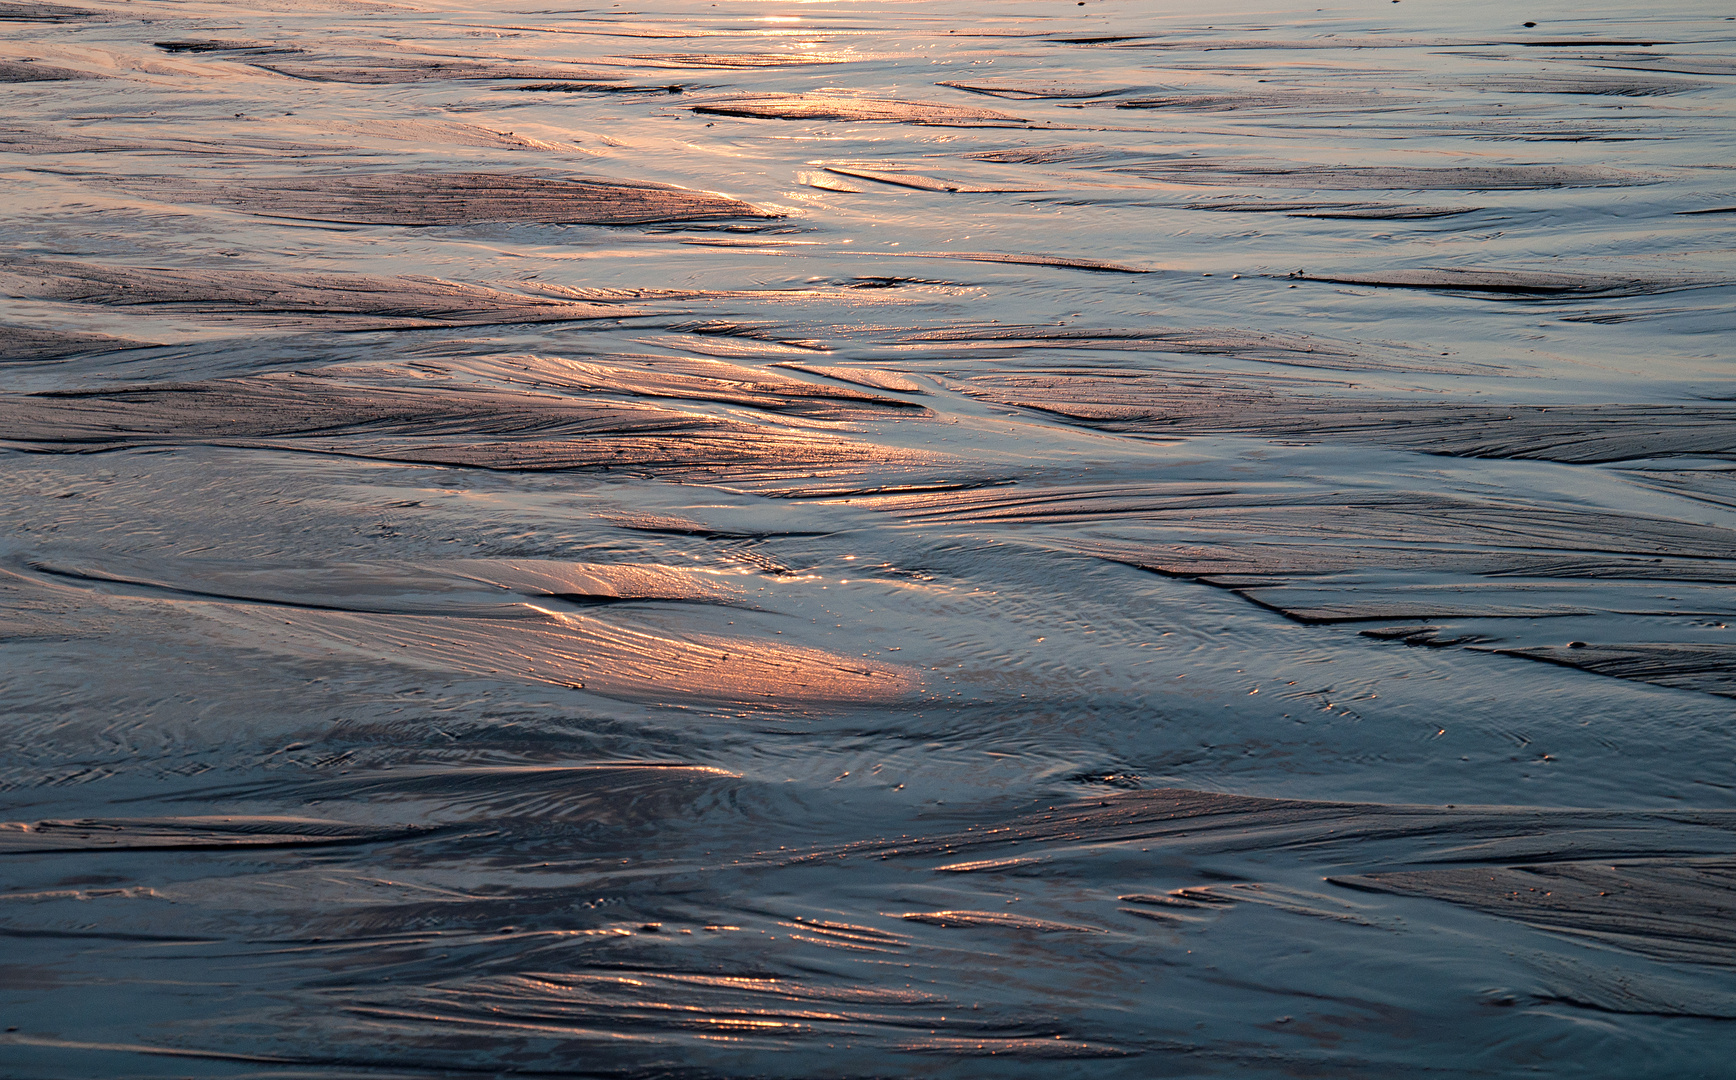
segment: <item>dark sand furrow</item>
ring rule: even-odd
[[[884,449],[835,436],[774,429],[636,403],[558,395],[481,390],[351,386],[308,377],[233,380],[87,392],[0,396],[0,429],[11,444],[53,452],[76,452],[158,444],[280,447],[383,459],[507,469],[609,468],[689,471],[691,480],[712,483],[760,483],[801,478],[896,477],[943,462],[932,453]]]
[[[1736,533],[1719,525],[1592,510],[1568,504],[1538,506],[1414,491],[1367,493],[1268,491],[1197,485],[1077,487],[1018,485],[1003,488],[884,495],[867,504],[912,520],[961,522],[1061,520],[1104,523],[1122,518],[1143,518],[1170,525],[1183,516],[1202,537],[1219,528],[1227,534],[1285,536],[1290,545],[1237,554],[1229,541],[1220,553],[1207,546],[1174,549],[1183,566],[1198,558],[1198,567],[1238,567],[1241,574],[1325,573],[1378,563],[1394,567],[1436,566],[1454,573],[1528,575],[1609,580],[1627,576],[1722,583],[1736,572]]]
[[[533,83],[498,89],[516,92],[577,94],[588,93],[631,94],[680,94],[684,88],[676,84],[653,86],[594,81],[585,82],[571,81]]]
[[[176,144],[171,142],[155,141],[147,142],[63,132],[40,126],[0,126],[0,152],[31,155],[39,155],[128,151],[175,147],[198,153],[201,149],[190,143]],[[203,148],[205,152],[211,152],[211,148]]]
[[[448,611],[422,612],[415,603],[376,604],[361,600],[322,602],[303,598],[272,595],[270,590],[228,591],[171,584],[145,579],[126,577],[98,570],[68,569],[41,563],[32,563],[31,568],[39,573],[68,582],[97,584],[105,587],[103,591],[146,597],[214,601],[232,601],[245,604],[376,614],[416,614],[423,613],[454,614]],[[492,617],[502,617],[499,612],[491,612]],[[526,611],[525,617],[535,617]]]
[[[262,177],[246,182],[160,192],[163,196],[226,206],[269,217],[349,223],[412,226],[450,226],[489,222],[609,225],[775,218],[781,215],[720,195],[659,184],[506,173],[413,172],[352,174],[315,177]]]
[[[564,560],[437,559],[419,563],[337,563],[311,568],[110,557],[86,559],[27,557],[22,568],[64,583],[102,587],[121,586],[142,591],[320,610],[383,614],[543,618],[546,614],[523,601],[556,599],[582,606],[635,603],[736,605],[745,599],[741,591],[719,576],[639,563],[583,563]],[[4,580],[13,587],[28,588],[29,578],[8,572]]]
[[[325,57],[309,60],[254,62],[254,67],[304,81],[376,85],[392,85],[438,81],[549,80],[598,84],[615,84],[616,80],[609,75],[592,71],[506,62],[452,58],[373,57]]]
[[[1261,197],[1225,197],[1206,202],[1192,202],[1177,204],[1184,209],[1234,213],[1306,213],[1361,212],[1376,213],[1387,211],[1397,214],[1413,211],[1426,212],[1456,209],[1467,211],[1482,207],[1468,208],[1434,207],[1365,201],[1347,202],[1339,200],[1329,201],[1314,199],[1276,199]]]
[[[1483,595],[1484,591],[1460,585],[1426,588],[1363,589],[1349,584],[1324,586],[1231,587],[1230,592],[1299,624],[1314,626],[1350,625],[1408,620],[1435,620],[1465,618],[1512,620],[1575,619],[1598,615],[1599,607],[1572,596],[1564,599],[1545,593],[1539,597],[1520,589]]]
[[[773,372],[715,359],[669,356],[661,357],[580,360],[555,357],[493,357],[449,362],[445,367],[448,371],[506,382],[527,383],[543,391],[617,395],[634,399],[710,401],[831,420],[882,418],[889,409],[907,416],[928,413],[925,405],[848,388],[796,379]]]
[[[1261,333],[1220,328],[1174,328],[1158,326],[1124,328],[1057,325],[995,325],[966,324],[936,329],[912,328],[896,335],[895,339],[901,343],[954,342],[1008,342],[1025,346],[1074,343],[1093,344],[1110,342],[1198,344],[1201,348],[1215,351],[1236,347],[1254,347],[1256,343],[1266,343],[1267,347],[1289,351],[1325,351],[1350,356],[1352,349],[1344,343],[1284,333]]]
[[[1331,883],[1354,889],[1443,900],[1552,931],[1585,938],[1671,962],[1736,966],[1736,859],[1727,858],[1609,863],[1554,863],[1542,866],[1492,866],[1364,874],[1328,878]]]
[[[1359,635],[1385,641],[1396,641],[1409,646],[1419,646],[1429,648],[1442,648],[1460,645],[1485,643],[1493,639],[1475,635],[1444,636],[1441,627],[1425,626],[1386,627],[1358,631]]]
[[[345,775],[307,775],[267,785],[236,785],[183,796],[183,801],[225,801],[269,796],[301,801],[355,800],[373,805],[412,804],[408,809],[387,812],[427,825],[433,821],[487,826],[497,835],[509,831],[528,836],[584,825],[589,828],[642,827],[676,819],[718,799],[733,786],[734,775],[724,770],[667,761],[620,761],[571,766],[428,764],[409,764],[386,770],[352,769]],[[540,897],[553,912],[570,905],[571,896],[551,889]],[[498,911],[481,910],[487,902],[478,899],[479,918],[499,918]],[[473,833],[454,834],[453,845],[475,842]],[[327,927],[335,930],[348,916],[332,912]],[[462,908],[447,900],[440,906],[462,919]],[[522,900],[537,901],[539,894],[525,893]],[[386,924],[377,918],[375,930]]]
[[[495,470],[619,469],[630,475],[684,476],[689,483],[755,486],[767,494],[829,494],[981,480],[956,455],[880,446],[835,433],[760,424],[676,410],[637,400],[611,400],[606,394],[711,400],[832,420],[911,415],[917,403],[761,373],[755,394],[725,379],[696,373],[708,364],[728,374],[733,365],[670,359],[669,366],[690,372],[632,371],[574,363],[562,369],[538,369],[541,380],[553,390],[506,390],[455,381],[444,386],[359,384],[310,376],[284,375],[89,390],[0,395],[0,434],[12,447],[52,453],[86,453],[155,445],[254,447]],[[585,393],[560,392],[563,369],[570,388]]]
[[[1295,211],[1286,215],[1291,217],[1330,220],[1429,220],[1466,214],[1482,209],[1478,207],[1379,207],[1373,208],[1325,209]]]
[[[947,180],[908,171],[839,164],[825,166],[825,172],[895,186],[928,191],[958,193],[1026,193],[1047,190],[1043,188],[1024,185],[988,185],[967,181]]]
[[[1625,642],[1513,648],[1489,648],[1492,652],[1546,662],[1598,674],[1664,686],[1736,698],[1736,646],[1713,644],[1677,643],[1629,643]]]
[[[1326,579],[1339,573],[1428,571],[1467,576],[1461,588],[1500,587],[1507,580],[1520,592],[1525,581],[1541,584],[1578,580],[1608,583],[1666,582],[1736,585],[1736,565],[1722,555],[1655,557],[1646,552],[1671,543],[1667,534],[1656,535],[1627,554],[1583,555],[1573,547],[1573,530],[1617,523],[1563,519],[1566,531],[1535,529],[1532,542],[1540,550],[1524,551],[1522,543],[1489,543],[1491,533],[1475,523],[1450,537],[1431,537],[1424,543],[1406,537],[1425,533],[1426,527],[1397,515],[1344,516],[1335,521],[1300,513],[1287,529],[1266,524],[1276,515],[1234,514],[1215,522],[1208,517],[1193,544],[1119,541],[1074,541],[1065,546],[1154,572],[1228,588],[1244,589],[1282,586],[1306,578]],[[1058,515],[1058,521],[1092,523],[1103,520],[1083,513],[1076,519]],[[1381,589],[1364,580],[1344,583],[1378,595]],[[1609,602],[1620,605],[1627,597],[1612,592]],[[1314,582],[1321,591],[1333,585],[1328,579]],[[1701,540],[1718,542],[1717,533],[1704,533]],[[1367,543],[1354,542],[1364,529]],[[1548,551],[1551,542],[1564,551]]]
[[[1048,84],[1031,83],[1023,84],[1000,82],[990,84],[941,81],[937,85],[983,95],[1018,100],[1086,100],[1140,92],[1144,88],[1134,87],[1099,89],[1073,88]]]
[[[894,392],[918,394],[926,393],[924,387],[903,373],[897,371],[874,368],[782,362],[773,365],[869,388]]]
[[[225,39],[180,39],[154,42],[156,48],[172,53],[215,54],[233,53],[244,55],[287,55],[300,54],[306,51],[296,46],[280,45],[265,42]]]
[[[834,55],[810,53],[671,53],[629,55],[621,58],[654,67],[711,68],[728,70],[794,67],[848,63],[847,57]]]
[[[842,498],[905,487],[979,481],[957,460],[831,438],[820,439],[727,426],[670,422],[636,435],[609,434],[593,438],[516,439],[512,440],[405,436],[396,439],[355,436],[327,439],[312,437],[240,440],[204,438],[202,444],[275,449],[385,461],[482,469],[500,472],[542,472],[578,470],[617,472],[626,477],[663,477],[683,483],[737,488],[767,497]],[[116,445],[152,445],[152,440],[141,439]],[[156,442],[183,443],[186,439],[166,438]]]
[[[1123,274],[1144,274],[1158,272],[1153,269],[1108,261],[1076,257],[1027,253],[955,252],[901,252],[902,257],[944,259],[971,262],[1037,266]]]
[[[158,818],[51,820],[28,823],[0,823],[0,856],[75,852],[156,850],[173,851],[271,847],[299,847],[386,842],[420,834],[423,827],[373,828],[336,821],[295,818],[238,815]]]
[[[0,362],[26,362],[60,360],[70,357],[152,347],[152,343],[87,332],[0,324]]]
[[[1372,165],[1322,165],[1227,158],[1150,158],[1128,151],[1091,145],[1061,145],[968,153],[971,159],[1006,164],[1075,166],[1166,181],[1211,186],[1245,184],[1267,187],[1354,191],[1388,189],[1399,191],[1450,190],[1466,191],[1537,190],[1560,188],[1624,186],[1650,182],[1647,176],[1603,168],[1547,164],[1525,165],[1472,165],[1429,167],[1395,167]]]
[[[1323,34],[1313,37],[1190,38],[1184,35],[1114,35],[1049,39],[1063,43],[1093,45],[1105,44],[1128,48],[1207,52],[1224,51],[1271,51],[1362,50],[1463,49],[1497,46],[1511,46],[1545,48],[1602,49],[1629,47],[1648,47],[1676,44],[1670,41],[1588,36],[1584,37],[1520,39],[1477,37],[1414,37],[1388,33],[1353,36],[1337,34]]]
[[[30,61],[19,61],[0,58],[0,83],[17,83],[70,81],[100,78],[101,76],[72,69]]]
[[[1181,204],[1186,209],[1233,213],[1282,213],[1289,217],[1324,219],[1367,220],[1427,220],[1476,212],[1484,207],[1417,206],[1397,204],[1259,200],[1224,200],[1215,202]]]
[[[1736,453],[1736,409],[1710,404],[1631,404],[1486,407],[1443,403],[1337,399],[1236,390],[1222,385],[1207,391],[1167,376],[1144,374],[1036,373],[974,376],[959,382],[964,391],[999,403],[1037,410],[1068,423],[1130,434],[1202,434],[1215,432],[1324,441],[1352,441],[1447,456],[1532,459],[1587,464],[1679,455],[1724,457]]]
[[[1220,327],[1183,328],[1156,326],[1130,328],[1053,325],[994,325],[966,324],[940,329],[897,329],[886,334],[886,338],[902,352],[941,357],[1016,356],[1039,349],[1090,350],[1236,356],[1307,366],[1356,368],[1374,366],[1409,369],[1421,363],[1432,369],[1442,364],[1435,358],[1425,361],[1387,349],[1375,349],[1343,341],[1284,332],[1262,332]],[[1107,386],[1120,377],[1098,368]],[[1062,385],[1069,376],[1057,373],[1050,378]],[[1130,385],[1144,385],[1135,375]],[[1087,379],[1091,376],[1081,372],[1073,378]]]
[[[1137,165],[1115,165],[1110,171],[1174,182],[1194,183],[1204,186],[1247,184],[1258,186],[1324,190],[1465,191],[1536,190],[1562,188],[1630,186],[1646,182],[1644,177],[1600,169],[1565,166],[1477,166],[1414,168],[1355,166],[1271,165],[1176,161]]]
[[[1375,274],[1291,272],[1289,279],[1389,288],[1407,288],[1483,294],[1558,298],[1587,297],[1627,297],[1657,294],[1727,284],[1716,279],[1686,275],[1623,275],[1491,269],[1468,267],[1406,269]]]
[[[1647,56],[1640,62],[1606,59],[1592,60],[1593,65],[1605,68],[1678,74],[1725,76],[1736,75],[1736,59],[1717,57],[1658,56],[1654,59]]]
[[[1103,933],[1102,928],[1063,923],[1019,915],[1007,912],[958,910],[901,913],[898,917],[907,921],[922,923],[944,928],[992,928],[1044,933]]]
[[[1132,98],[1114,103],[1118,110],[1183,110],[1201,112],[1219,112],[1303,110],[1310,116],[1343,112],[1388,113],[1419,105],[1423,100],[1413,95],[1390,93],[1370,90],[1343,92],[1296,90],[1265,93],[1191,94]]]
[[[138,153],[173,159],[190,155],[209,158],[276,158],[284,155],[305,156],[332,151],[333,147],[261,137],[248,132],[202,139],[93,134],[81,129],[70,129],[63,124],[0,127],[0,152],[37,156],[72,154]],[[198,190],[198,185],[183,181],[181,186],[189,191]]]
[[[1720,507],[1736,508],[1736,469],[1704,468],[1684,470],[1636,469],[1628,472],[1629,478],[1638,485]]]
[[[689,107],[693,112],[708,115],[771,119],[891,123],[952,127],[1026,127],[1034,123],[1028,119],[997,111],[942,104],[839,94],[819,93],[798,95],[759,95],[706,101]]]
[[[606,436],[745,431],[742,426],[645,405],[591,402],[553,395],[467,389],[436,390],[394,387],[355,387],[311,377],[231,379],[206,383],[8,396],[4,399],[5,432],[12,441],[52,446],[125,441],[129,438],[236,439],[350,434],[377,437],[394,434],[422,439],[451,435],[536,438],[564,435]]]
[[[387,328],[410,325],[481,325],[620,317],[636,313],[633,309],[610,304],[518,294],[486,287],[430,278],[328,273],[278,273],[240,270],[121,266],[69,261],[17,258],[0,262],[0,291],[14,297],[123,308],[143,308],[169,313],[294,325],[309,328]]]
[[[1461,847],[1494,843],[1529,847],[1534,861],[1552,850],[1550,844],[1571,839],[1571,849],[1651,854],[1665,836],[1674,849],[1720,853],[1736,844],[1736,814],[1729,811],[1636,811],[1560,809],[1513,806],[1446,807],[1272,799],[1177,789],[1155,789],[1069,803],[954,832],[878,839],[812,849],[777,861],[796,865],[840,856],[916,859],[1017,846],[1023,855],[1104,843],[1160,840],[1194,850],[1220,852],[1308,849],[1352,859],[1378,859],[1376,844],[1398,842],[1412,863],[1457,859]]]
[[[102,21],[111,17],[99,12],[60,4],[29,2],[12,2],[8,1],[0,4],[0,21],[41,22],[52,23],[91,20]]]
[[[1476,84],[1479,90],[1493,90],[1508,93],[1554,94],[1576,96],[1653,97],[1706,89],[1708,83],[1679,79],[1642,79],[1620,76],[1576,75],[1572,76],[1537,76],[1485,79]]]

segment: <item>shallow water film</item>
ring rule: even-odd
[[[470,0],[5,0],[0,17],[0,1076],[11,1078],[862,1077],[1729,1077],[1736,1043],[1736,9],[1732,5],[1372,0],[1331,7],[1127,0],[677,0],[547,8]]]

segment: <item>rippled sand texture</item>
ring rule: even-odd
[[[1736,10],[1716,4],[1370,2],[1327,9],[1126,2],[687,3],[540,9],[418,1],[0,3],[0,792],[0,1077],[398,1077],[1674,1077],[1727,1075],[1736,1037],[1736,334]]]

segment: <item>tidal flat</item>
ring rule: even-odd
[[[1729,1077],[1736,1045],[1736,9],[1724,4],[1363,0],[1331,7],[1159,0],[667,0],[547,7],[455,0],[7,0],[0,19],[0,1076],[18,1080],[546,1076],[658,1080],[861,1078]]]

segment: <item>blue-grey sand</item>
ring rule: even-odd
[[[1736,7],[1720,2],[1358,0],[1329,7],[1163,0],[661,0],[544,7],[506,0],[6,0],[0,18],[0,1068],[3,1078],[765,1078],[1679,1078],[1736,1076]]]

